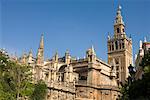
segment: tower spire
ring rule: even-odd
[[[37,57],[37,64],[41,64],[39,65],[43,64],[44,60],[44,36],[42,32],[40,43],[38,50]]]
[[[30,49],[29,54],[29,56],[32,56],[32,49]]]
[[[95,51],[94,46],[92,44],[91,49],[92,53],[95,54],[96,54]]]
[[[117,11],[116,19],[115,20],[115,24],[113,25],[123,24],[124,26],[124,22],[122,18],[121,11],[122,8],[119,4]]]
[[[44,37],[43,32],[41,36],[40,44],[39,48],[44,48]]]
[[[119,5],[117,10],[117,14],[115,19],[114,28],[114,37],[116,38],[125,37],[126,36],[125,33],[125,26],[121,13],[121,6]]]

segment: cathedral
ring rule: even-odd
[[[117,10],[117,13],[114,24],[114,35],[112,36],[109,35],[107,40],[108,58],[108,62],[105,62],[98,58],[95,51],[93,46],[86,51],[85,54],[85,58],[77,59],[71,56],[69,52],[70,51],[66,51],[64,56],[60,57],[57,52],[56,52],[52,58],[48,60],[44,60],[44,35],[42,34],[37,54],[37,57],[33,57],[32,53],[32,49],[29,53],[30,54],[25,54],[19,59],[20,63],[25,64],[32,66],[33,79],[34,81],[35,82],[39,80],[44,80],[47,85],[48,89],[48,94],[47,92],[46,100],[116,100],[120,94],[119,85],[124,83],[126,79],[128,76],[128,66],[133,63],[132,62],[132,39],[127,37],[125,30],[125,26],[121,13],[121,7],[119,6]]]

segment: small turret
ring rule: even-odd
[[[27,56],[26,53],[23,53],[22,57],[21,58],[21,63],[26,64],[27,63],[26,60]]]
[[[58,62],[58,53],[57,50],[54,56],[55,63],[56,62]]]
[[[65,57],[65,62],[66,64],[70,64],[71,60],[71,57],[69,51],[70,50],[66,50]]]
[[[42,33],[41,37],[40,44],[39,48],[44,49],[44,34]]]
[[[93,45],[92,47],[88,49],[86,53],[86,57],[87,57],[89,62],[91,62],[95,61],[96,57],[96,55]]]
[[[91,51],[93,52],[90,52],[94,55],[96,55],[93,45],[92,44]]]
[[[34,63],[33,62],[33,58],[32,49],[31,49],[28,56],[28,64]]]

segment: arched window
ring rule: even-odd
[[[121,47],[122,49],[121,44],[123,42],[119,41],[119,46],[121,50]]]
[[[114,45],[112,41],[112,50],[114,50]]]
[[[121,41],[122,45],[123,50],[125,47],[125,45],[124,40]]]
[[[112,42],[110,42],[108,47],[110,52],[112,49]]]
[[[111,45],[109,45],[109,49],[111,52]]]
[[[119,72],[117,72],[116,75],[117,78],[119,78]]]
[[[118,27],[117,29],[117,33],[120,33],[120,29]]]
[[[115,45],[117,51],[118,49],[118,41],[115,41]]]
[[[124,49],[125,48],[124,41],[122,44],[122,48]]]

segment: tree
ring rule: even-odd
[[[32,93],[34,89],[32,82],[31,68],[30,66],[22,65],[19,64],[15,62],[10,60],[8,56],[4,53],[0,52],[0,99],[9,100],[14,100],[18,99],[17,100],[25,98],[31,94],[32,94]]]
[[[40,80],[37,84],[33,84],[32,77],[32,73],[31,68],[33,67],[21,64],[18,63],[10,60],[9,56],[5,53],[3,53],[0,49],[0,100],[21,100],[25,99],[38,100],[44,100],[47,92],[47,86],[44,81]]]
[[[146,54],[145,54],[140,65],[141,66],[143,67],[144,74],[141,80],[136,80],[132,82],[129,84],[129,82],[126,82],[126,84],[122,86],[121,90],[122,96],[121,95],[121,100],[123,99],[124,100],[149,100],[150,98],[150,51]]]
[[[46,96],[47,92],[47,86],[44,81],[40,80],[40,82],[39,80],[37,84],[35,84],[35,88],[33,93],[30,98],[33,100],[44,100]]]

